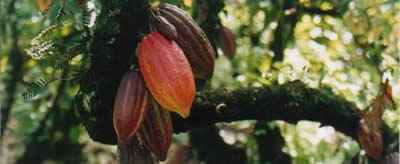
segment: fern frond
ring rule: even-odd
[[[84,54],[86,51],[85,47],[83,44],[79,44],[79,42],[76,43],[72,43],[72,45],[67,45],[64,51],[66,52],[61,55],[59,55],[55,56],[54,61],[55,59],[55,64],[57,69],[64,69],[66,65],[67,66],[68,66],[71,60],[75,57],[80,54]]]
[[[85,28],[89,27],[90,22],[91,18],[91,13],[92,11],[90,10],[86,7],[85,7],[82,12],[82,23],[84,27]]]
[[[79,84],[86,74],[87,73],[87,69],[86,69],[83,67],[76,67],[72,69],[71,70],[71,80],[73,84]]]
[[[66,1],[64,1],[58,11],[56,17],[56,22],[60,23],[61,21],[62,23],[62,19],[65,14],[64,8],[65,2]]]
[[[51,41],[46,41],[40,44],[40,43],[37,45],[35,45],[29,49],[25,49],[26,53],[34,59],[38,60],[42,59],[46,57],[50,54],[52,54],[52,51],[51,51],[54,47],[54,42],[50,40]]]
[[[22,95],[25,99],[29,100],[32,99],[37,96],[44,91],[45,87],[52,82],[56,81],[58,79],[53,76],[49,76],[51,77],[43,78],[42,78],[36,81],[31,84],[28,90],[24,91]]]
[[[45,36],[47,36],[50,32],[54,31],[58,26],[59,28],[59,24],[56,24],[52,25],[41,31],[36,37],[32,39],[31,44],[31,46],[35,46],[39,45],[42,40],[44,40]]]

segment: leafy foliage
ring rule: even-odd
[[[44,91],[49,84],[57,80],[57,78],[50,76],[51,77],[42,78],[32,83],[27,91],[26,91],[21,95],[26,99],[32,99],[34,98]]]

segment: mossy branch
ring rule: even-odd
[[[187,119],[182,119],[174,115],[174,128],[175,132],[182,132],[194,126],[208,124],[212,124],[218,122],[226,122],[242,120],[282,120],[291,123],[295,123],[301,120],[308,120],[321,122],[322,125],[329,125],[334,127],[339,131],[354,138],[357,137],[356,131],[361,113],[353,103],[347,101],[343,98],[335,95],[328,89],[316,89],[310,88],[300,81],[295,81],[280,85],[273,85],[260,88],[246,88],[213,90],[202,92],[198,94],[192,107],[191,116]]]
[[[359,122],[361,118],[361,111],[352,103],[339,96],[335,95],[329,88],[314,89],[308,87],[303,83],[299,81],[295,81],[280,85],[276,84],[258,88],[219,89],[203,91],[198,93],[192,106],[191,114],[187,119],[183,119],[173,112],[172,115],[173,125],[175,133],[184,132],[197,126],[212,125],[218,122],[229,122],[243,120],[264,120],[268,121],[281,120],[291,123],[295,123],[301,120],[307,120],[320,122],[322,126],[329,125],[333,127],[338,131],[357,140],[357,131]],[[108,115],[109,119],[97,117],[96,121],[92,121],[86,120],[92,123],[85,125],[92,138],[96,141],[108,144],[116,144],[116,139],[114,131],[111,126],[99,126],[102,125],[112,125],[112,115]],[[385,145],[389,145],[396,141],[396,135],[386,126],[384,126],[382,132]]]
[[[191,114],[189,118],[183,119],[175,114],[173,115],[174,132],[177,133],[186,131],[194,127],[204,125],[211,125],[218,122],[227,122],[243,120],[264,120],[268,121],[281,120],[291,123],[295,123],[302,120],[307,120],[320,122],[324,126],[328,125],[333,127],[338,131],[356,140],[357,136],[358,125],[361,118],[361,111],[357,108],[355,104],[346,100],[342,97],[336,95],[328,88],[315,89],[307,87],[305,84],[299,81],[295,81],[280,85],[273,85],[260,88],[252,88],[220,89],[201,92],[197,95],[191,110]],[[385,124],[382,128],[382,134],[385,147],[392,145],[396,140],[396,134],[391,131]]]

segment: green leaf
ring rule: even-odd
[[[30,88],[23,93],[22,95],[25,99],[29,100],[32,99],[40,94],[45,90],[45,86],[46,86],[52,82],[56,81],[58,79],[53,76],[49,76],[51,77],[43,78],[42,78],[38,80],[31,84]]]

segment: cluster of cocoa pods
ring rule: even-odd
[[[207,80],[211,78],[213,74],[215,58],[215,53],[206,35],[196,22],[181,9],[173,5],[167,4],[163,4],[156,10],[150,9],[151,17],[150,25],[153,32],[143,37],[138,47],[138,58],[139,68],[129,70],[122,78],[115,100],[113,118],[114,128],[118,137],[118,145],[128,144],[132,137],[137,136],[141,142],[154,156],[157,160],[162,161],[166,159],[167,153],[172,141],[172,124],[169,111],[175,112],[184,118],[189,117],[191,107],[196,93],[195,82],[195,78]]]
[[[164,36],[168,39],[173,41],[177,43],[180,48],[183,52],[190,64],[193,74],[195,78],[204,79],[210,79],[213,74],[215,57],[215,53],[206,35],[196,22],[188,15],[181,9],[173,5],[167,4],[161,4],[158,10],[152,10],[155,30]]]

